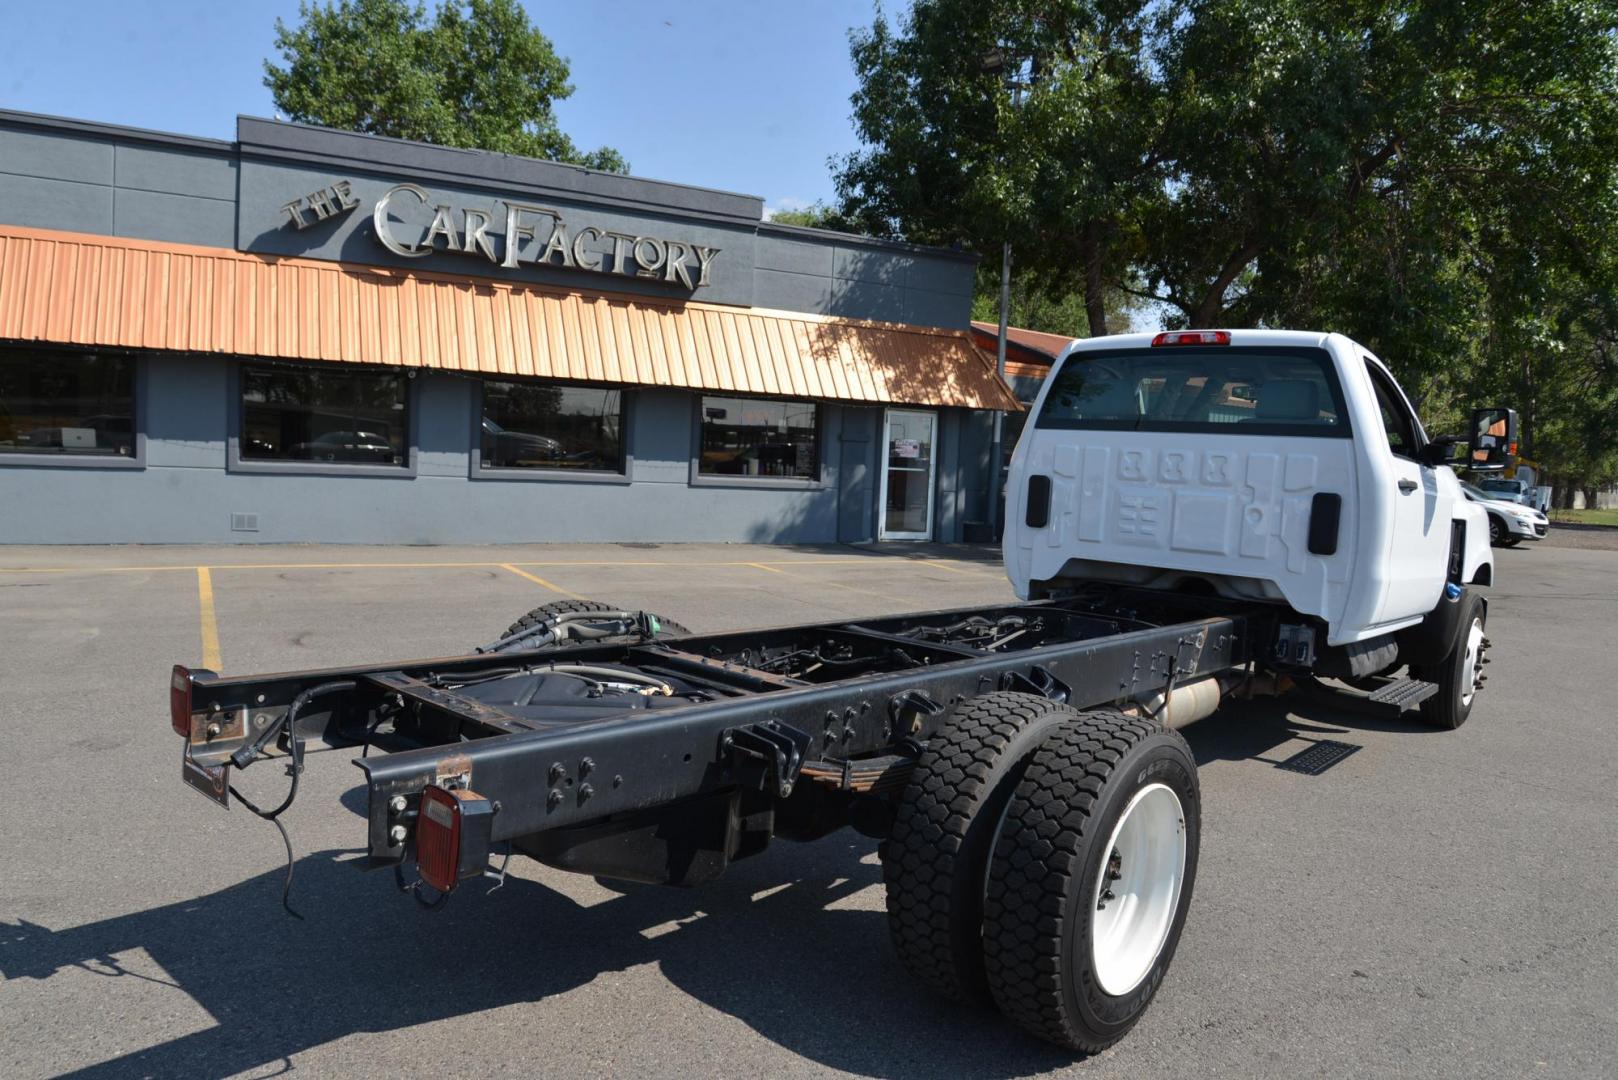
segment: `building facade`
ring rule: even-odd
[[[241,117],[232,143],[0,111],[0,543],[250,542],[422,543],[959,540],[985,518],[991,411],[1019,407],[968,329],[974,261],[961,254],[765,222],[761,199],[510,157]]]

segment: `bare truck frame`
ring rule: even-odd
[[[514,851],[570,871],[645,882],[695,885],[779,838],[809,841],[848,825],[882,839],[890,918],[901,959],[923,980],[953,996],[989,1000],[1040,1036],[1088,1050],[1120,1038],[1146,1005],[1171,957],[1194,880],[1199,814],[1194,761],[1174,728],[1211,713],[1223,697],[1277,684],[1276,674],[1314,661],[1292,652],[1301,638],[1276,606],[1099,584],[1058,599],[734,633],[672,635],[657,616],[565,601],[533,612],[497,642],[468,656],[235,678],[176,666],[171,689],[172,724],[185,738],[185,781],[224,806],[235,792],[229,773],[264,756],[286,760],[292,788],[280,808],[251,810],[273,819],[292,802],[306,751],[364,746],[370,866],[395,866],[402,887],[436,907],[463,881],[487,873],[493,856]],[[1066,950],[1062,934],[1098,933],[1114,889],[1130,885],[1129,837],[1114,834],[1089,877],[1080,862],[1107,837],[1085,836],[1041,850],[1041,789],[1069,777],[1101,821],[1119,820],[1150,790],[1174,790],[1179,844],[1171,895],[1133,897],[1141,908],[1162,907],[1157,946],[1138,975],[1125,954],[1110,981],[1097,960],[1097,1000],[1085,1002],[1082,981],[1040,991],[1040,946],[1013,941],[1053,887],[1076,918],[1047,949]],[[1019,877],[1028,846],[1050,880]],[[1052,1020],[1050,994],[1069,1000]]]

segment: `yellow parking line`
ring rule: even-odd
[[[944,560],[934,559],[920,559],[915,561],[923,565],[940,569],[968,576],[983,576],[982,571],[970,570],[955,566]]]
[[[202,645],[202,667],[216,671],[221,669],[220,651],[211,574],[209,567],[196,567],[198,587],[201,641]]]
[[[829,580],[822,577],[813,577],[788,570],[760,565],[759,568],[786,575],[808,582],[813,582],[817,585],[828,586],[858,593],[868,597],[874,596],[900,603],[907,603],[904,599],[886,593],[860,586],[852,586],[836,581]]]
[[[549,581],[520,569],[516,566],[511,564],[498,564],[504,569],[516,575],[531,581],[555,593],[577,600],[585,600],[583,596],[561,588]]]
[[[784,575],[785,571],[779,569],[759,562],[752,562],[745,565],[770,572]]]

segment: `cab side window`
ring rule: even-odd
[[[1395,454],[1409,458],[1415,458],[1418,447],[1414,419],[1390,378],[1375,365],[1366,360],[1367,371],[1374,389],[1383,424],[1391,451]]]

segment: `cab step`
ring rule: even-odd
[[[1432,697],[1440,690],[1436,683],[1410,678],[1392,680],[1366,696],[1365,703],[1377,711],[1398,716],[1418,709],[1423,702]]]

